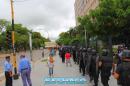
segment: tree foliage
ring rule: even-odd
[[[15,31],[15,44],[16,50],[21,50],[25,49],[23,50],[29,49],[29,32],[31,32],[31,30],[30,30],[26,27],[25,27],[21,24],[16,24],[14,25]],[[37,48],[44,47],[44,42],[47,41],[49,40],[44,37],[43,38],[39,32],[32,32],[32,40],[33,48]],[[0,48],[2,48],[3,47],[6,51],[8,49],[7,44],[6,36],[6,32],[2,33],[0,35]],[[1,30],[4,26],[6,29],[6,31],[11,31],[11,23],[10,22],[3,19],[1,19],[0,22],[0,33],[1,31]]]
[[[90,11],[89,14],[78,18],[79,23],[80,24],[73,29],[75,30],[77,35],[73,35],[73,39],[70,40],[77,39],[79,40],[79,42],[83,42],[84,40],[84,32],[86,28],[87,34],[87,40],[92,39],[94,37],[98,38],[98,39],[103,41],[107,45],[109,45],[108,47],[110,48],[110,44],[119,44],[124,43],[128,46],[130,47],[130,38],[129,40],[130,34],[130,4],[130,0],[100,0],[99,6],[95,9]],[[64,39],[62,43],[64,43],[64,40],[68,39],[67,37],[63,36],[60,35],[59,39],[58,40]],[[70,38],[69,35],[68,37]],[[71,31],[70,29],[69,31]],[[79,43],[81,44],[83,43]],[[112,45],[111,46],[112,48]]]

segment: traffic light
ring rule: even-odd
[[[7,31],[6,34],[7,47],[10,49],[12,48],[12,35],[11,31]]]

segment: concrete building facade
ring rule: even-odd
[[[75,10],[76,24],[77,22],[77,18],[85,15],[89,13],[89,11],[96,8],[99,4],[99,0],[75,0],[75,5],[74,3]]]

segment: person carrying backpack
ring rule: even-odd
[[[123,53],[122,63],[118,65],[116,70],[113,75],[115,79],[120,80],[120,85],[123,86],[130,86],[130,50],[124,50]]]
[[[52,55],[50,55],[48,59],[48,62],[49,74],[51,78],[53,75],[54,62],[54,59]]]

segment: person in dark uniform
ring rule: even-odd
[[[93,80],[92,73],[90,70],[91,59],[92,55],[92,50],[93,49],[89,48],[87,50],[87,56],[88,60],[87,63],[86,70],[88,73],[90,78],[90,82]]]
[[[79,63],[79,71],[81,74],[81,66],[80,61],[82,52],[82,48],[80,48],[79,51],[78,61]]]
[[[97,54],[96,50],[94,48],[92,51],[92,56],[90,62],[91,60],[90,65],[91,78],[94,79],[94,86],[98,86],[98,82],[99,74],[99,65],[98,64],[99,60],[99,56]]]
[[[84,77],[85,75],[85,66],[83,56],[83,49],[81,49],[80,52],[79,65],[80,74],[81,72]]]
[[[79,61],[79,50],[80,49],[76,48],[76,64],[79,64],[78,59]]]
[[[79,62],[80,64],[80,60],[81,52],[81,48],[78,48],[78,52],[77,56],[78,54],[77,58],[77,62],[80,66]]]
[[[111,75],[111,71],[113,62],[113,59],[109,57],[109,53],[107,49],[103,49],[102,54],[100,61],[101,65],[101,81],[103,85],[104,86],[109,86],[108,82]]]
[[[63,63],[65,63],[65,48],[62,48],[61,54],[62,62]]]
[[[87,49],[85,48],[83,48],[82,54],[83,56],[84,64],[88,63],[86,62],[87,60]]]
[[[6,56],[6,59],[4,65],[5,75],[6,83],[5,81],[5,86],[12,86],[13,85],[12,74],[12,64],[10,62],[10,56]]]
[[[123,56],[122,63],[117,66],[117,69],[115,73],[114,72],[114,76],[117,80],[120,79],[120,85],[123,86],[130,86],[130,50],[124,50],[123,52]]]
[[[85,66],[85,73],[88,74],[87,68],[88,64],[88,58],[87,49],[85,48],[83,48],[83,52],[82,52],[84,64]]]
[[[73,60],[76,65],[76,48],[74,46],[73,51]]]
[[[60,59],[62,57],[62,53],[63,47],[59,47],[59,53]]]

